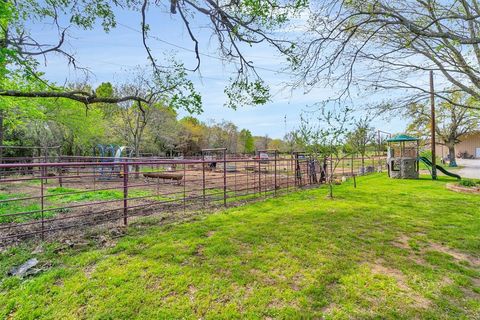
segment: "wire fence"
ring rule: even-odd
[[[173,214],[187,210],[197,211],[217,206],[227,206],[323,183],[334,177],[364,174],[386,169],[384,156],[370,157],[365,160],[351,156],[339,159],[314,159],[304,154],[280,155],[275,151],[264,151],[254,157],[242,156],[228,157],[223,149],[212,149],[195,158],[183,159],[169,159],[149,158],[143,161],[133,158],[123,158],[118,160],[93,158],[84,159],[72,158],[65,162],[22,163],[22,161],[0,164],[0,241],[2,245],[32,237],[45,238],[65,229],[81,230],[88,226],[110,223],[127,225],[132,218],[157,213]]]

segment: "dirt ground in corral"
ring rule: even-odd
[[[124,180],[122,173],[100,175],[97,171],[94,178],[92,173],[72,171],[63,173],[62,177],[52,176],[45,180],[43,185],[44,205],[45,211],[57,212],[42,221],[38,218],[19,222],[0,223],[0,238],[13,237],[18,234],[33,234],[43,230],[47,233],[55,233],[64,228],[78,229],[85,225],[116,224],[123,221],[125,213],[129,220],[132,216],[156,213],[164,214],[191,210],[195,211],[207,206],[223,205],[224,201],[230,205],[237,200],[241,202],[249,200],[250,196],[266,194],[275,190],[291,188],[296,185],[303,185],[307,183],[305,174],[301,175],[303,179],[295,181],[295,174],[286,166],[277,166],[276,175],[274,168],[262,165],[254,168],[237,164],[235,172],[227,172],[225,179],[223,168],[203,171],[197,168],[182,169],[168,172],[183,175],[183,179],[178,181],[166,179],[144,177],[145,169],[138,173],[130,173],[127,180],[128,196],[126,203],[123,198]],[[16,181],[2,184],[0,192],[5,195],[10,195],[14,198],[32,198],[23,201],[27,204],[40,203],[42,185],[39,179],[27,181]],[[103,192],[107,193],[105,199],[87,198],[83,199],[82,195],[100,194],[103,198]],[[74,200],[68,201],[64,198],[58,203],[59,198],[72,196]],[[226,181],[226,194],[223,188]],[[18,178],[26,179],[26,175]],[[54,194],[49,193],[56,190]]]

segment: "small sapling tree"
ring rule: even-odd
[[[365,170],[365,158],[368,150],[367,149],[370,145],[374,143],[375,136],[375,132],[373,127],[371,127],[371,119],[368,115],[364,117],[361,117],[355,120],[353,124],[353,130],[347,134],[347,145],[352,152],[360,155],[361,159],[361,170],[363,174]]]
[[[328,109],[323,104],[315,116],[306,117],[305,115],[301,115],[301,125],[298,131],[298,137],[306,152],[310,153],[312,157],[318,161],[328,158],[330,161],[329,173],[327,175],[327,182],[329,186],[329,197],[333,199],[333,192],[334,172],[341,159],[342,152],[349,126],[351,125],[350,120],[350,110],[347,106],[336,109]]]

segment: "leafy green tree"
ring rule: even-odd
[[[475,107],[479,107],[479,102],[467,94],[457,91],[449,96],[449,100],[440,102],[436,106],[436,125],[435,130],[437,138],[449,149],[449,166],[456,167],[456,157],[455,146],[468,134],[479,129],[480,123],[480,111],[472,108],[464,108],[459,105]],[[416,135],[422,136],[426,139],[430,137],[430,129],[431,121],[430,104],[427,102],[423,103],[410,104],[404,115],[410,119],[410,123],[407,130]]]
[[[298,130],[294,130],[290,132],[289,132],[284,136],[283,141],[285,141],[286,146],[286,150],[285,151],[289,153],[292,153],[296,151],[302,151],[302,145],[301,147],[298,142],[302,139],[299,139],[299,134]]]
[[[358,153],[361,157],[362,171],[365,167],[365,157],[367,153],[369,147],[374,141],[375,137],[375,133],[374,129],[371,125],[371,119],[367,116],[354,120],[353,130],[348,133],[346,137],[346,143],[349,147],[353,153]]]
[[[106,120],[103,115],[103,109],[96,107],[91,107],[86,111],[84,105],[68,99],[47,100],[25,99],[25,101],[2,97],[8,102],[14,102],[13,106],[20,102],[20,106],[11,108],[12,113],[8,113],[5,129],[8,137],[22,137],[12,144],[19,145],[45,147],[62,146],[62,153],[66,155],[87,154],[92,150],[93,145],[100,142],[105,132]],[[4,107],[8,104],[2,104]]]
[[[127,101],[120,103],[117,111],[117,115],[120,119],[117,123],[117,128],[129,146],[133,148],[136,156],[140,156],[140,150],[143,141],[145,130],[155,119],[155,109],[162,108],[167,106],[174,110],[183,109],[191,113],[198,113],[202,112],[201,96],[194,90],[192,82],[188,78],[183,68],[179,66],[165,74],[151,73],[141,70],[136,73],[134,79],[129,82],[122,85],[116,90],[123,96],[149,96],[149,103],[138,101],[133,102]]]
[[[180,143],[179,133],[181,132],[181,126],[177,120],[177,113],[173,108],[158,106],[152,110],[153,112],[152,117],[153,117],[151,125],[147,127],[147,141],[143,151],[154,154],[158,154],[159,151],[169,155],[173,154],[176,148]]]
[[[269,143],[271,139],[268,135],[267,133],[266,135],[262,136],[254,136],[254,145],[256,150],[267,150],[268,148]]]
[[[205,132],[206,136],[206,140],[208,147],[215,148],[227,148],[227,153],[236,153],[238,150],[238,135],[239,135],[237,126],[233,123],[225,120],[218,122],[212,120],[208,125]]]
[[[45,112],[46,118],[48,119],[47,123],[54,123],[61,128],[61,136],[57,140],[57,146],[59,143],[63,148],[63,153],[67,155],[85,155],[90,153],[94,146],[100,143],[104,143],[103,138],[109,125],[107,120],[104,116],[103,109],[96,107],[91,107],[86,113],[84,105],[74,101],[64,99],[59,103],[48,108]]]
[[[206,126],[197,119],[191,116],[189,116],[181,119],[179,122],[181,126],[181,130],[179,134],[180,140],[177,149],[186,155],[197,153],[208,146],[206,142],[206,133],[207,129]]]
[[[14,131],[20,129],[27,122],[31,120],[40,119],[44,119],[44,114],[42,110],[43,104],[40,99],[18,98],[6,97],[0,96],[0,145],[6,144],[6,137]],[[45,87],[41,84],[34,85],[26,83],[22,78],[15,77],[12,79],[0,78],[0,83],[8,84],[12,88],[25,88],[32,89],[43,88]],[[3,149],[0,147],[0,160],[2,157]]]
[[[343,149],[348,131],[348,128],[351,124],[351,110],[347,107],[335,110],[328,109],[323,105],[315,118],[310,115],[307,117],[301,116],[301,125],[298,131],[299,144],[303,146],[304,150],[319,162],[323,162],[323,159],[330,158],[330,171],[328,175],[329,193],[330,198],[333,198],[333,184],[334,172],[341,158]]]
[[[240,146],[241,146],[243,150],[242,151],[243,153],[250,154],[254,153],[255,150],[254,139],[250,130],[246,129],[242,129],[239,134]]]
[[[287,150],[287,146],[285,142],[281,139],[272,139],[269,141],[268,148],[268,149],[272,150],[276,150],[280,152],[284,152]]]

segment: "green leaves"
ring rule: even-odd
[[[112,84],[108,82],[104,82],[99,85],[95,91],[96,95],[99,97],[113,97],[114,95],[114,90]]]
[[[262,105],[268,102],[271,97],[269,88],[262,79],[258,79],[253,82],[250,82],[246,79],[237,79],[230,84],[224,91],[228,99],[225,105],[230,108],[235,110],[240,106],[244,106],[248,105],[251,106]]]
[[[300,128],[298,134],[299,143],[303,145],[306,151],[314,155],[330,156],[337,155],[341,152],[346,136],[348,132],[348,128],[351,124],[351,110],[347,107],[343,107],[335,109],[322,105],[316,114],[302,115]]]
[[[299,10],[304,8],[308,5],[308,1],[304,0],[286,1],[288,2],[257,0],[245,0],[241,1],[238,1],[236,10],[231,10],[241,16],[248,17],[259,21],[260,23],[270,27],[283,24],[289,19],[287,18]]]
[[[16,51],[11,49],[7,46],[7,42],[8,30],[10,23],[14,18],[16,14],[15,8],[11,2],[5,1],[0,1],[0,86],[3,78],[8,74],[7,66],[14,57],[15,59]]]
[[[183,64],[170,58],[169,63],[172,67],[167,70],[156,70],[153,74],[153,81],[154,87],[152,88],[152,92],[156,89],[163,92],[160,96],[166,97],[161,100],[163,100],[174,110],[182,109],[191,114],[199,114],[203,111],[201,95],[195,90],[193,83],[188,77],[188,75]]]
[[[46,1],[22,0],[12,2],[8,0],[0,2],[0,78],[18,76],[26,80],[41,82],[42,74],[37,70],[38,62],[35,56],[41,56],[44,51],[49,49],[64,54],[71,63],[73,57],[60,50],[64,39],[64,28],[61,23],[68,20],[72,26],[82,29],[92,29],[98,21],[106,32],[116,26],[115,14],[110,2],[106,0],[86,0],[82,1],[66,0],[50,0]],[[41,43],[34,45],[36,40],[30,38],[30,31],[28,26],[32,24],[48,24],[58,28],[59,38],[49,42],[49,47]],[[0,82],[0,89],[5,88]]]
[[[243,149],[243,153],[248,153],[246,154],[253,153],[255,150],[254,139],[250,130],[244,129],[242,129],[239,134],[239,139],[242,145]]]
[[[368,146],[374,143],[375,139],[375,133],[374,129],[371,125],[371,118],[367,116],[354,120],[354,129],[347,134],[347,146],[354,152],[359,154],[363,156],[366,154]]]

